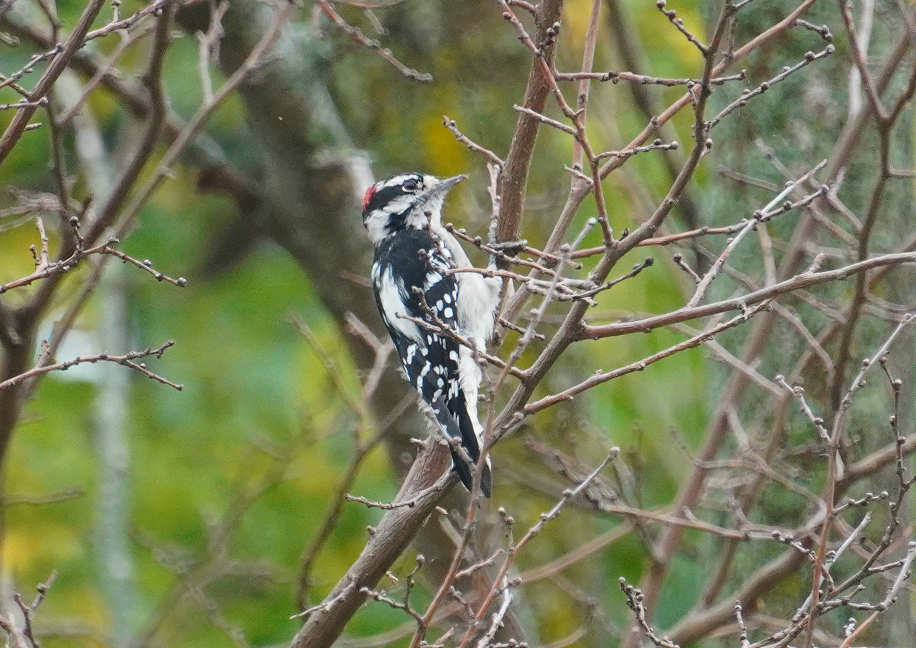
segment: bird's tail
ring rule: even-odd
[[[480,458],[481,452],[480,441],[471,418],[468,413],[463,397],[459,397],[455,415],[447,408],[442,398],[431,406],[438,422],[449,437],[461,439],[461,443],[472,463],[467,462],[456,449],[452,447],[453,466],[464,486],[470,491],[472,488],[474,467]],[[491,495],[492,481],[490,460],[487,456],[481,479],[481,490],[488,499]]]

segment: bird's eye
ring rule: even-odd
[[[403,184],[403,188],[405,191],[412,192],[419,190],[419,184],[417,180],[413,179],[407,179]]]

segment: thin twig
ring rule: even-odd
[[[144,363],[138,363],[134,361],[144,358],[151,357],[160,358],[165,351],[175,345],[174,341],[169,341],[157,348],[148,348],[142,351],[129,352],[123,355],[115,355],[103,354],[87,356],[79,356],[66,361],[52,364],[42,364],[32,369],[0,383],[0,390],[14,386],[33,377],[53,371],[64,371],[74,366],[81,364],[103,362],[112,362],[131,368],[156,381],[174,388],[179,391],[183,389],[183,385],[174,383],[150,371]],[[47,341],[43,341],[43,347],[47,347]]]
[[[327,0],[317,0],[318,5],[333,22],[339,28],[361,45],[377,53],[380,57],[391,65],[407,78],[422,82],[430,82],[434,79],[430,73],[421,73],[403,64],[395,58],[390,50],[377,41],[366,37],[359,28],[349,24],[342,18]]]

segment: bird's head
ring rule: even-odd
[[[377,182],[366,191],[363,201],[363,221],[372,242],[376,245],[395,232],[407,229],[425,229],[440,222],[442,204],[448,191],[468,176],[462,175],[444,179],[417,173],[405,173]]]

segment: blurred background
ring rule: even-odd
[[[446,220],[486,238],[491,209],[485,160],[459,143],[442,122],[446,115],[472,140],[505,157],[532,61],[495,1],[479,0],[334,4],[342,17],[431,81],[416,81],[349,37],[309,0],[296,8],[275,55],[214,110],[196,143],[180,157],[126,225],[117,248],[187,286],[174,285],[119,259],[87,259],[63,277],[41,313],[27,369],[38,362],[39,342],[69,326],[55,358],[125,353],[175,342],[161,357],[142,360],[154,373],[182,386],[180,391],[115,363],[87,363],[40,377],[22,407],[0,411],[13,425],[3,463],[2,599],[10,615],[14,590],[29,600],[36,584],[58,574],[35,620],[45,646],[285,646],[301,623],[287,618],[323,598],[357,555],[383,512],[347,502],[302,585],[303,563],[354,458],[354,439],[372,439],[379,415],[407,394],[406,385],[389,378],[384,404],[358,407],[369,352],[342,324],[348,310],[381,336],[367,282],[370,254],[359,216],[359,198],[370,180],[411,169],[440,176],[470,174],[446,202]],[[533,417],[494,448],[494,508],[504,506],[525,529],[568,487],[550,447],[593,467],[616,444],[622,454],[608,481],[627,505],[652,510],[667,506],[678,492],[730,376],[717,352],[695,347]],[[72,232],[53,207],[62,182],[75,205],[99,207],[141,142],[146,117],[116,81],[144,96],[155,21],[151,17],[90,41],[51,92],[53,115],[66,114],[106,59],[113,58],[118,79],[105,78],[56,132],[47,127],[26,131],[0,167],[0,284],[29,275],[35,268],[30,246],[40,244],[34,217],[42,216],[53,256]],[[736,223],[767,203],[784,180],[779,164],[799,175],[829,156],[849,113],[847,44],[837,41],[838,54],[803,69],[716,128],[715,143],[661,233]],[[570,508],[517,558],[517,575],[547,563],[597,537],[607,544],[567,570],[526,584],[516,611],[532,645],[615,645],[630,616],[616,579],[639,582],[647,564],[645,528],[581,505]],[[696,48],[647,0],[602,2],[594,70],[623,70],[676,79],[699,76],[703,62]],[[598,323],[680,308],[695,286],[672,258],[676,251],[700,273],[715,259],[690,241],[679,248],[636,249],[614,277],[652,255],[655,265],[603,295],[587,319]],[[657,136],[682,148],[637,155],[604,183],[613,231],[634,230],[658,205],[691,146],[693,114],[684,109]],[[184,6],[170,25],[161,78],[167,118],[187,123],[207,98],[201,76],[200,34],[208,30],[214,3]],[[623,82],[591,84],[588,135],[603,151],[620,149],[685,89]],[[65,34],[73,29],[88,3],[75,0],[0,3],[0,73],[8,77],[54,43],[51,15]],[[527,192],[523,237],[542,246],[568,194],[571,139],[546,126],[540,132]],[[599,369],[620,367],[684,340],[686,330],[674,328],[570,348],[538,388],[537,397],[563,390]],[[702,593],[722,540],[693,530],[674,560],[653,624],[668,629],[682,619]],[[816,32],[799,27],[740,62],[749,79],[715,91],[711,114],[824,43]],[[230,8],[206,71],[216,90],[231,74],[273,11],[264,3],[242,2]],[[374,446],[345,492],[384,502],[393,498],[414,450],[405,439]],[[413,622],[384,604],[368,604],[347,628],[348,645],[405,645],[396,632]],[[809,421],[799,414],[785,436],[787,475],[816,491],[823,483]],[[900,180],[888,194],[875,246],[890,250],[912,233],[912,180]],[[579,70],[592,2],[566,1],[556,56],[558,70]],[[862,212],[878,156],[874,142],[863,144],[845,173],[847,206]],[[806,516],[808,501],[770,485],[754,520],[791,527]],[[769,380],[803,352],[806,341],[785,323],[755,367]],[[739,45],[780,19],[795,6],[783,1],[744,8],[732,36]],[[726,475],[711,486],[705,513],[725,527],[734,524],[727,494],[743,484]],[[896,43],[895,3],[881,1],[871,42],[876,60]],[[718,3],[684,0],[675,7],[686,27],[701,36],[718,14]],[[908,111],[894,137],[895,166],[911,167],[913,122]],[[862,325],[854,357],[874,352],[889,328],[885,318]],[[856,423],[859,435],[891,412],[886,389],[865,407]],[[814,367],[798,377],[815,399],[829,400],[826,369]],[[732,579],[785,549],[774,542],[738,559]],[[816,3],[804,19],[843,33],[836,6]],[[901,271],[882,294],[888,301],[911,303],[910,271]],[[13,312],[42,290],[39,282],[0,295],[4,311]],[[761,615],[788,616],[804,598],[778,592]],[[138,175],[137,187],[149,180],[173,136],[163,136]],[[796,224],[778,220],[770,231],[778,259]],[[735,271],[762,273],[756,250],[730,259]],[[717,338],[722,347],[739,351],[747,333],[741,327]],[[731,297],[742,279],[731,276],[712,289],[714,298]],[[732,404],[739,413],[755,411],[763,397],[751,394]],[[905,334],[902,364],[912,376],[913,336]],[[842,303],[850,287],[824,288],[823,300]],[[818,325],[831,317],[800,302],[799,311]],[[571,232],[596,214],[593,201],[585,201]],[[146,5],[126,0],[116,7],[123,19]],[[18,82],[29,87],[47,67],[43,61]],[[106,5],[92,25],[100,29],[115,19]],[[807,573],[783,584],[786,592],[809,585]],[[548,337],[564,311],[559,308],[545,319]],[[0,104],[21,99],[3,86]],[[265,208],[261,188],[281,198]],[[340,168],[359,180],[334,182]],[[695,645],[732,645],[710,636]],[[418,606],[432,595],[423,586],[416,593]],[[15,111],[3,110],[0,125],[6,129]],[[394,573],[413,567],[411,551]],[[582,247],[601,245],[595,230]],[[913,629],[909,612],[898,631]],[[550,100],[547,115],[562,118]]]

